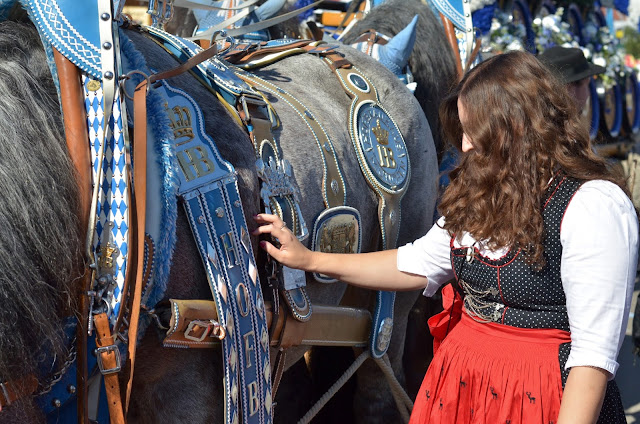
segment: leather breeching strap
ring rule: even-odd
[[[80,208],[78,212],[81,228],[87,228],[91,199],[91,167],[88,146],[88,135],[79,69],[57,50],[53,48],[55,64],[57,68],[60,87],[61,106],[63,113],[65,135],[68,151],[72,162],[75,167],[80,199]],[[87,363],[87,326],[85,321],[81,319],[77,323],[76,338],[77,357],[76,362],[78,419],[79,423],[88,423],[87,394],[88,368]],[[89,300],[86,294],[90,287],[92,272],[86,267],[84,276],[79,281],[79,287],[77,287],[78,311],[80,317],[87,317],[89,309]]]

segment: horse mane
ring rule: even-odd
[[[394,36],[408,25],[415,15],[419,16],[418,20],[415,47],[409,59],[409,65],[417,83],[415,95],[427,118],[432,131],[437,150],[440,154],[442,146],[438,113],[439,105],[455,82],[456,76],[456,67],[453,54],[450,48],[440,21],[426,4],[418,0],[388,0],[382,4],[372,9],[363,20],[357,22],[343,38],[342,43],[351,44],[363,33],[370,29],[374,29],[378,32],[390,37]]]
[[[74,169],[67,154],[57,94],[38,33],[32,25],[7,21],[0,23],[0,93],[0,121],[3,125],[0,137],[0,243],[0,383],[22,378],[28,374],[51,373],[55,372],[55,358],[66,354],[62,338],[63,325],[60,316],[71,315],[73,308],[71,283],[78,276],[81,263],[79,222],[77,217],[79,204]]]

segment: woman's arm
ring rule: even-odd
[[[261,247],[276,260],[284,265],[302,270],[324,274],[350,284],[371,289],[400,291],[424,288],[427,284],[427,279],[422,276],[399,271],[397,265],[397,249],[359,254],[336,254],[311,251],[305,247],[283,223],[277,215],[261,214],[254,217],[260,227],[253,232],[254,235],[263,234],[270,234],[278,239],[280,247],[275,247],[271,242],[261,241]]]
[[[558,423],[593,423],[597,421],[604,397],[607,380],[612,378],[618,367],[617,356],[624,337],[636,272],[638,241],[638,224],[633,206],[622,190],[610,182],[600,181],[591,181],[584,184],[577,192],[566,210],[560,233],[563,248],[561,268],[562,282],[565,294],[572,341],[570,354],[565,365],[570,369],[563,395]]]
[[[579,424],[596,423],[598,419],[602,405],[608,379],[610,374],[601,368],[578,366],[572,368],[569,373],[563,394],[560,411],[557,424]]]

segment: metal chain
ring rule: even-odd
[[[61,369],[51,377],[47,383],[40,385],[41,388],[35,393],[35,396],[43,395],[50,392],[54,386],[58,383],[67,372],[76,359],[76,337],[74,337],[71,342],[71,347],[64,363]]]

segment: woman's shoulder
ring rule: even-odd
[[[593,207],[600,206],[604,208],[611,207],[616,207],[623,211],[635,211],[634,207],[632,202],[625,192],[616,184],[610,181],[604,180],[592,180],[583,183],[576,192],[574,197],[570,203],[586,203]]]
[[[568,218],[572,222],[575,218],[580,222],[598,226],[606,221],[620,219],[627,217],[628,220],[637,222],[637,216],[636,211],[632,202],[624,191],[617,184],[604,180],[592,180],[583,183],[576,192],[569,204],[565,213],[565,222]]]

